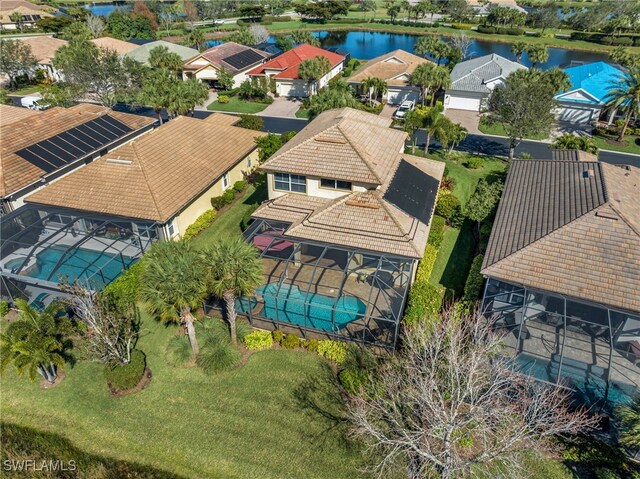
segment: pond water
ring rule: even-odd
[[[121,3],[101,3],[90,5],[85,5],[84,8],[85,8],[95,15],[108,17],[111,13],[117,9],[127,10],[127,11],[131,10],[131,4]]]

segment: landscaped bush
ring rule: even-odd
[[[524,29],[519,28],[507,27],[501,27],[496,30],[497,34],[508,35],[516,35],[516,36],[525,34],[524,33]]]
[[[119,311],[124,311],[136,302],[140,283],[139,279],[141,272],[143,263],[139,261],[126,270],[116,279],[104,288],[103,293],[109,304]]]
[[[165,359],[168,364],[172,366],[181,366],[187,363],[191,359],[192,353],[191,345],[190,345],[188,337],[185,335],[181,335],[172,337],[169,342],[165,354]]]
[[[488,243],[492,228],[492,224],[489,222],[483,222],[480,228],[479,237],[479,249],[482,253],[485,251]]]
[[[184,239],[189,239],[197,235],[212,224],[216,217],[217,213],[216,209],[208,210],[197,218],[195,222],[188,226],[183,236]]]
[[[277,22],[290,22],[292,17],[288,16],[280,16],[264,15],[261,19],[261,23],[268,22],[272,22],[270,23]]]
[[[240,181],[236,181],[233,186],[233,190],[239,193],[243,192],[247,185],[247,181],[245,180],[238,180]]]
[[[446,227],[446,221],[442,216],[434,215],[432,219],[428,240],[428,244],[432,245],[435,249],[439,249],[442,243],[444,238],[444,234]]]
[[[480,272],[484,256],[481,253],[474,258],[470,268],[469,274],[465,283],[463,299],[467,301],[474,302],[477,300],[481,292],[482,286],[484,282],[484,279]]]
[[[496,32],[496,28],[494,27],[481,25],[477,27],[477,31],[484,34],[495,34]]]
[[[341,364],[345,360],[347,352],[347,344],[342,342],[330,340],[322,340],[318,342],[318,347],[317,351],[319,355],[324,357],[339,364]]]
[[[143,377],[146,366],[146,358],[144,353],[138,349],[131,352],[131,361],[127,364],[119,364],[115,366],[105,365],[105,375],[107,382],[112,389],[125,390],[131,389],[138,385]]]
[[[369,376],[367,372],[362,370],[348,370],[347,369],[340,371],[338,377],[340,382],[346,391],[352,394],[356,394],[367,384],[369,380]]]
[[[217,100],[220,104],[228,104],[230,100],[229,96],[225,95],[218,95]]]
[[[9,311],[9,305],[8,301],[4,300],[0,301],[0,319],[2,319]]]
[[[224,195],[216,197],[211,198],[211,204],[214,209],[214,210],[218,210],[222,208],[231,202],[234,198],[234,196],[232,196],[229,200],[229,195]]]
[[[300,341],[299,337],[295,334],[291,333],[288,333],[280,343],[283,348],[288,349],[294,349],[299,347],[300,345]]]
[[[428,282],[430,278],[437,256],[438,252],[437,248],[431,244],[427,244],[422,258],[420,261],[416,274],[416,281],[423,281]]]
[[[225,204],[229,204],[234,200],[235,196],[235,191],[232,189],[226,189],[222,196],[224,200]]]
[[[375,357],[369,349],[353,345],[347,348],[347,353],[340,372],[338,376],[341,383],[347,392],[354,394],[358,393],[362,389],[369,386],[371,375],[377,367],[377,362]]]
[[[471,24],[455,23],[451,25],[452,28],[462,30],[468,30],[472,29],[473,25]]]
[[[232,345],[228,337],[216,336],[212,336],[207,338],[201,347],[200,352],[197,358],[197,365],[202,368],[206,374],[214,374],[220,372],[227,371],[237,366],[241,358],[241,352]]]
[[[240,89],[241,88],[237,87],[229,90],[223,90],[218,92],[218,99],[221,95],[223,96],[232,97],[237,95]]]
[[[245,114],[240,115],[240,120],[236,125],[242,128],[260,131],[263,129],[264,123],[262,118],[256,115]]]
[[[269,349],[273,346],[273,341],[271,333],[268,331],[258,330],[250,333],[243,340],[246,347],[250,350],[256,351],[260,350]]]
[[[479,157],[471,156],[473,157],[468,158],[465,164],[466,167],[470,169],[478,169],[482,167],[484,163],[483,159]]]
[[[436,214],[444,217],[451,225],[451,221],[457,214],[458,216],[461,208],[460,202],[456,196],[451,193],[446,193],[442,194],[439,194],[435,210]]]
[[[454,189],[456,182],[455,183],[455,178],[448,176],[442,178],[440,186],[441,189],[450,192]]]
[[[284,333],[280,330],[277,329],[271,332],[272,336],[274,342],[279,344],[283,339],[284,337]]]
[[[438,317],[442,304],[445,290],[433,285],[426,281],[415,281],[409,293],[408,306],[403,319],[406,324],[414,324],[422,319],[432,320]]]
[[[629,37],[622,37],[606,36],[602,38],[601,43],[606,45],[621,46],[632,46],[634,43],[633,39]]]
[[[318,350],[319,341],[316,339],[310,339],[302,341],[303,345],[308,351],[313,352],[317,352]]]

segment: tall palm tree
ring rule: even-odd
[[[414,48],[417,54],[421,56],[426,56],[429,52],[436,60],[438,65],[450,54],[451,48],[448,44],[436,36],[430,36],[426,37],[421,37],[415,45]]]
[[[204,261],[202,253],[194,248],[190,242],[186,240],[157,242],[148,250],[143,260],[140,282],[140,297],[146,303],[150,313],[167,322],[179,322],[186,327],[194,358],[198,354],[199,350],[194,324],[195,320],[192,311],[201,305],[207,294],[205,275]]]
[[[553,148],[560,149],[575,149],[587,152],[596,155],[599,153],[599,149],[596,143],[592,137],[582,136],[578,136],[570,133],[566,133],[556,138],[552,144]]]
[[[20,311],[20,315],[16,321],[10,324],[5,333],[0,335],[0,370],[4,370],[9,364],[13,363],[19,375],[27,374],[33,382],[39,373],[48,383],[54,383],[67,357],[67,351],[71,344],[68,338],[72,328],[68,318],[59,315],[59,307],[55,305],[49,307],[41,313],[31,306],[25,300],[17,299],[16,305]]]
[[[156,46],[149,52],[148,63],[153,68],[165,68],[172,71],[177,72],[181,70],[183,66],[183,61],[181,57],[164,46]]]
[[[319,56],[315,58],[305,60],[299,64],[299,77],[308,82],[309,92],[309,96],[314,95],[314,84],[316,83],[331,70],[331,65],[329,59],[323,56]]]
[[[435,75],[434,71],[436,67],[434,64],[429,62],[430,63],[419,64],[411,75],[411,84],[420,87],[422,95],[422,105],[424,106],[425,99],[427,95],[429,88],[433,81]]]
[[[181,115],[185,115],[189,113],[194,114],[196,105],[202,104],[208,97],[208,89],[205,84],[194,78],[191,78],[184,81],[177,83],[174,94],[171,99],[167,108],[170,113],[174,116]]]
[[[354,97],[353,90],[342,78],[328,89],[315,96],[311,99],[309,111],[309,119],[313,119],[324,111],[331,109],[348,107],[357,109],[361,107],[361,103]]]
[[[370,106],[373,106],[373,100],[377,99],[378,95],[384,95],[388,91],[388,87],[386,82],[380,78],[368,76],[363,83],[363,87],[367,90],[369,99]]]
[[[511,49],[512,53],[515,55],[517,63],[521,63],[522,56],[523,54],[527,49],[527,43],[522,41],[518,41],[514,43],[513,42]]]
[[[544,75],[547,80],[552,88],[555,94],[559,93],[561,91],[567,91],[571,88],[572,84],[568,75],[565,71],[557,67],[554,67],[544,72]]]
[[[626,72],[616,81],[612,82],[611,87],[605,99],[606,104],[609,109],[619,109],[626,112],[624,123],[620,131],[617,141],[622,142],[632,116],[640,119],[640,68],[632,68]]]
[[[206,40],[204,34],[201,30],[194,28],[190,32],[187,36],[186,41],[188,45],[193,46],[199,51],[203,51],[203,50],[206,45]]]
[[[436,93],[442,88],[446,89],[451,86],[451,80],[450,73],[448,69],[443,67],[437,66],[432,72],[432,77],[431,86],[432,94],[430,102],[430,106],[434,106],[435,102]]]
[[[449,126],[450,120],[449,120],[435,108],[429,108],[424,117],[423,124],[427,134],[425,146],[425,155],[429,153],[429,146],[432,135],[440,140],[446,137],[446,130]]]
[[[526,50],[533,67],[535,67],[539,64],[547,62],[549,57],[547,46],[545,45],[532,44],[528,46]]]
[[[224,300],[227,319],[229,323],[232,343],[237,344],[235,300],[239,297],[247,296],[253,294],[255,290],[264,280],[264,269],[256,248],[241,238],[225,238],[220,240],[206,251],[206,275],[208,288],[211,293]]]
[[[162,109],[169,107],[176,90],[177,79],[175,73],[165,68],[162,68],[151,71],[145,78],[140,96],[140,100],[142,104],[149,106],[154,109],[158,117],[161,126],[163,122],[162,115]]]

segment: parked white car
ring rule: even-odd
[[[34,110],[44,110],[50,107],[50,105],[46,104],[40,96],[35,96],[26,96],[21,98],[21,105],[26,108]]]
[[[407,113],[411,111],[415,108],[415,101],[409,100],[404,100],[394,114],[395,118],[405,118]]]

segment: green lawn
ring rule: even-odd
[[[252,114],[260,112],[265,109],[268,105],[264,103],[255,102],[244,100],[235,95],[234,97],[230,97],[229,102],[225,104],[215,101],[208,105],[207,109],[213,111],[232,112]]]
[[[9,90],[9,95],[13,95],[22,96],[31,94],[36,93],[42,90],[42,86],[37,84],[35,85],[28,85],[23,87],[16,90]]]
[[[626,135],[623,141],[626,144],[610,143],[606,138],[599,136],[595,136],[593,137],[599,149],[619,151],[634,154],[640,155],[640,136],[632,136]]]
[[[478,127],[481,132],[487,134],[499,136],[506,137],[507,135],[502,124],[498,123],[489,123],[485,121],[481,120]],[[547,139],[549,135],[544,133],[538,133],[528,138],[528,139],[539,140],[543,140]]]
[[[310,114],[309,110],[308,109],[300,108],[295,114],[296,118],[301,118],[308,119]]]
[[[173,368],[164,361],[164,353],[169,340],[176,332],[176,326],[166,327],[144,314],[139,348],[145,351],[153,377],[149,387],[135,394],[114,399],[108,391],[101,364],[81,360],[74,368],[67,368],[66,377],[60,385],[50,390],[43,390],[25,378],[17,378],[11,368],[3,377],[0,410],[3,422],[57,434],[87,454],[124,461],[192,478],[357,478],[362,455],[356,446],[345,441],[343,427],[330,417],[341,417],[343,412],[335,384],[335,375],[323,359],[311,353],[271,350],[253,354],[242,368],[208,377],[199,368]],[[97,477],[89,472],[81,477]],[[158,473],[144,477],[159,477]]]

